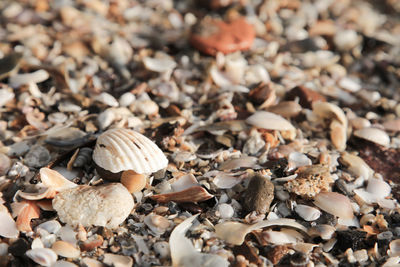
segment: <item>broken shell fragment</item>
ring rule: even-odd
[[[345,196],[339,193],[333,192],[323,192],[316,195],[315,199],[314,204],[321,209],[331,214],[339,217],[345,219],[353,219],[353,211],[351,203],[349,199]]]
[[[184,236],[198,215],[193,216],[188,218],[177,226],[175,228],[172,232],[169,241],[170,246],[172,263],[173,267],[187,266],[198,267],[225,267],[229,266],[229,262],[225,259],[217,255],[213,254],[200,253],[196,250],[191,241]]]
[[[132,170],[140,174],[155,172],[166,167],[169,162],[161,150],[149,139],[143,135],[135,131],[127,129],[119,129],[112,129],[105,132],[98,137],[93,154],[93,160],[98,166],[109,172],[116,173],[127,170]]]
[[[8,212],[2,211],[0,213],[0,222],[1,220],[0,229],[0,236],[7,238],[17,238],[19,234],[16,223]]]
[[[336,230],[336,228],[330,225],[326,224],[320,224],[322,225],[317,225],[310,228],[309,228],[308,232],[309,236],[313,237],[318,236],[322,238],[323,240],[327,240],[331,239]]]
[[[131,170],[127,170],[129,171],[124,171],[121,176],[121,183],[127,188],[130,193],[139,192],[146,186],[147,179],[145,174],[138,174]]]
[[[216,236],[234,245],[241,245],[244,241],[246,235],[252,231],[255,230],[267,227],[278,226],[295,228],[300,230],[304,232],[308,232],[306,228],[292,219],[287,219],[281,218],[283,219],[268,220],[262,221],[258,223],[251,225],[231,221],[218,224],[215,227]]]
[[[168,229],[170,225],[170,221],[167,219],[159,215],[153,214],[148,214],[144,219],[144,223],[157,235],[161,235]]]
[[[341,156],[340,160],[342,161],[340,162],[347,166],[349,172],[354,175],[358,177],[364,177],[364,179],[369,179],[374,173],[374,172],[364,160],[358,156],[351,154],[347,152],[344,152]]]
[[[115,228],[127,218],[133,208],[134,204],[132,196],[122,184],[117,183],[114,183],[96,187],[94,186],[81,185],[74,188],[68,189],[61,192],[53,199],[53,207],[57,212],[61,221],[73,226],[81,224],[85,227],[94,225],[99,226],[103,226],[111,228]]]
[[[213,197],[214,196],[207,191],[207,190],[200,186],[194,186],[182,191],[164,194],[160,194],[151,196],[152,199],[160,203],[166,203],[172,201],[179,202],[177,203],[188,202],[199,202],[207,200]]]
[[[103,262],[108,265],[110,266],[119,267],[131,267],[133,264],[133,260],[131,257],[127,256],[114,254],[110,253],[106,253],[104,256],[104,258]]]
[[[358,137],[383,146],[388,146],[390,143],[390,139],[389,135],[385,132],[379,129],[370,127],[372,128],[365,128],[357,130],[354,132],[354,136]]]
[[[275,114],[271,112],[263,111],[258,111],[246,119],[247,123],[256,127],[265,129],[269,130],[288,131],[294,131],[295,129],[293,125],[288,121],[279,115]]]
[[[35,262],[43,266],[52,266],[57,260],[57,254],[52,250],[48,248],[37,248],[26,251],[26,255]]]
[[[348,122],[346,117],[342,109],[339,107],[331,103],[318,101],[312,103],[312,108],[314,113],[318,116],[322,118],[329,119],[335,119],[340,123],[347,126]]]
[[[52,246],[52,250],[57,254],[60,256],[67,258],[78,258],[80,255],[80,250],[71,244],[67,242],[59,240],[60,241],[56,241]]]
[[[54,170],[47,168],[41,168],[40,171],[40,177],[43,184],[45,186],[49,188],[58,192],[67,189],[72,188],[77,186],[78,185],[74,183],[65,178],[65,177],[58,172]]]
[[[318,209],[305,205],[300,204],[295,207],[295,212],[305,220],[308,221],[312,221],[316,220],[320,217],[321,213]]]

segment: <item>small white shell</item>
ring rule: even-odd
[[[130,130],[120,128],[122,129],[112,129],[105,132],[98,137],[93,154],[93,159],[96,164],[102,168],[111,172],[116,173],[126,170],[132,170],[139,174],[155,172],[166,167],[169,162],[161,150],[149,139],[140,133]]]
[[[59,240],[60,241],[56,241],[52,246],[52,250],[58,254],[59,255],[66,258],[78,258],[80,254],[80,250],[73,245],[67,242]]]
[[[390,252],[388,254],[392,257],[396,256],[400,256],[400,239],[396,239],[396,240],[391,241],[389,245]]]
[[[57,260],[57,254],[52,250],[48,248],[37,248],[26,251],[26,255],[30,258],[35,262],[43,266],[52,266]]]
[[[296,213],[300,215],[304,220],[308,221],[312,221],[316,220],[320,217],[321,213],[318,209],[305,205],[300,204],[295,207],[295,209]]]
[[[295,130],[294,126],[288,121],[279,115],[270,112],[264,111],[258,111],[246,119],[246,122],[251,125],[261,128],[269,130],[287,131],[291,131]]]
[[[390,143],[390,139],[389,135],[385,132],[379,129],[375,128],[362,128],[364,129],[355,130],[354,135],[358,137],[372,142],[384,146],[388,146]]]
[[[169,220],[164,217],[161,216],[156,214],[151,213],[144,218],[144,223],[157,235],[161,235],[169,228],[171,224]]]
[[[349,199],[344,195],[334,192],[323,192],[316,195],[314,204],[321,209],[331,214],[339,217],[345,219],[353,219],[353,211],[351,203]]]
[[[340,123],[343,125],[347,126],[348,122],[346,117],[342,109],[339,107],[331,103],[317,101],[319,102],[313,102],[312,107],[313,111],[317,116],[328,119],[335,119]]]
[[[379,179],[371,178],[373,179],[369,179],[367,188],[367,192],[368,192],[374,195],[379,198],[384,198],[390,195],[391,189],[390,185],[384,181]]]

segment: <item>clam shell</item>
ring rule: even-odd
[[[294,131],[295,129],[293,125],[288,121],[279,115],[270,112],[264,111],[258,111],[246,119],[246,123],[261,128],[269,130],[288,131]]]
[[[300,215],[304,220],[308,221],[312,221],[316,220],[320,217],[321,213],[318,209],[305,205],[300,204],[295,207],[295,209],[296,213]]]
[[[388,146],[390,143],[390,139],[389,135],[385,132],[379,129],[375,128],[362,128],[364,129],[355,130],[354,135],[358,137],[369,141],[383,146]]]
[[[315,198],[314,204],[321,209],[331,214],[339,217],[345,219],[353,219],[353,211],[351,203],[349,199],[344,195],[334,192],[323,192],[318,194]]]
[[[96,164],[102,168],[111,172],[116,173],[126,170],[132,170],[139,174],[155,172],[166,167],[169,162],[161,150],[149,139],[140,133],[130,130],[120,128],[122,129],[112,129],[105,132],[98,137],[93,154],[93,159]]]

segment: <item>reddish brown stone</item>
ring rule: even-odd
[[[289,252],[289,248],[287,246],[283,245],[277,245],[279,246],[275,246],[272,250],[268,252],[267,257],[274,265],[278,264],[285,255]]]
[[[259,255],[257,249],[249,243],[248,242],[244,242],[241,246],[235,246],[233,249],[233,253],[236,255],[241,255],[245,257],[249,262],[257,264],[261,264],[263,262],[262,261],[259,257]]]
[[[255,38],[255,32],[253,26],[246,21],[242,16],[228,23],[218,19],[214,19],[207,17],[194,27],[189,40],[192,46],[205,54],[214,55],[218,52],[226,54],[241,50],[246,50],[250,48]]]
[[[297,96],[299,99],[299,103],[302,107],[310,109],[312,108],[312,103],[317,101],[321,101],[326,102],[326,98],[322,95],[315,91],[308,88],[304,86],[296,86],[296,87],[292,89],[288,92],[286,96],[286,100],[294,100]]]

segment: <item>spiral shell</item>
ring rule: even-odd
[[[143,135],[132,130],[119,128],[120,129],[109,129],[98,137],[93,154],[93,160],[98,166],[113,173],[117,173],[126,170],[132,170],[140,174],[155,172],[166,167],[169,162],[161,150],[149,139]]]

